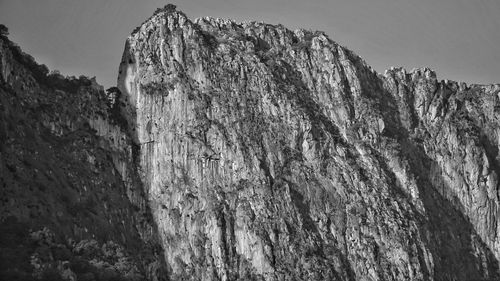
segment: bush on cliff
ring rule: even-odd
[[[0,25],[0,36],[5,36],[5,37],[9,35],[9,33],[8,29],[5,25],[1,24]]]

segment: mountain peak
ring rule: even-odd
[[[467,85],[439,79],[428,67],[411,71],[395,67],[380,76],[357,55],[331,40],[325,33],[300,29],[293,31],[279,25],[211,18],[190,19],[170,5],[159,10],[127,38],[119,68],[117,87],[109,89],[107,95],[92,83],[76,83],[59,76],[51,83],[43,83],[46,71],[0,38],[0,181],[3,198],[0,202],[0,256],[0,279],[56,278],[98,280],[500,280],[499,172],[500,168],[500,86]]]
[[[453,277],[462,280],[498,275],[497,224],[479,213],[496,214],[498,177],[495,172],[498,140],[497,93],[482,87],[461,87],[457,83],[438,80],[435,72],[427,68],[408,71],[401,68],[390,69],[385,76],[378,74],[353,52],[337,44],[322,32],[291,30],[279,25],[204,17],[192,22],[184,16],[167,14],[147,23],[141,33],[128,39],[120,69],[118,86],[123,93],[123,112],[129,121],[143,171],[142,178],[154,207],[155,220],[159,225],[167,263],[172,269],[172,276],[180,279],[197,270],[192,260],[200,260],[212,270],[214,279],[231,280],[240,278],[274,280],[285,279],[352,280],[365,278],[371,272],[374,280],[421,280]],[[464,253],[473,248],[481,256],[454,254],[458,246]],[[474,152],[472,158],[460,152],[460,146]],[[490,269],[479,269],[485,259]],[[475,174],[471,179],[461,178],[467,173]],[[455,233],[466,233],[459,239]]]

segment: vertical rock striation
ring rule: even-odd
[[[289,29],[279,25],[208,18],[192,21],[170,5],[160,9],[128,37],[119,70],[118,89],[106,95],[101,86],[86,78],[65,78],[38,65],[2,34],[0,40],[0,279],[13,280],[392,280],[500,280],[499,197],[500,85],[474,85],[438,80],[435,73],[427,68],[408,71],[396,67],[381,75],[372,70],[360,57],[329,39],[324,33]]]
[[[203,18],[192,21],[180,12],[165,8],[157,12],[128,37],[119,71],[118,86],[123,94],[120,100],[132,140],[138,147],[138,169],[161,239],[169,276],[173,280],[498,280],[499,276],[498,197],[499,85],[479,86],[437,80],[435,73],[427,69],[414,70],[392,69],[382,76],[373,71],[361,58],[332,41],[324,33],[296,30],[257,22],[237,23],[230,20]]]

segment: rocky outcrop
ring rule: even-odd
[[[121,91],[122,112],[128,121],[131,136],[138,149],[140,177],[145,189],[161,239],[170,278],[176,280],[498,280],[499,276],[498,198],[499,86],[468,85],[437,80],[435,73],[427,69],[413,70],[393,69],[380,76],[355,54],[332,41],[324,33],[296,30],[255,22],[239,23],[229,20],[203,18],[192,21],[172,8],[158,11],[128,38],[119,71],[118,86]]]
[[[381,75],[372,70],[359,56],[330,40],[326,34],[254,22],[238,23],[230,20],[203,18],[192,21],[171,5],[159,10],[132,33],[127,40],[119,69],[118,86],[105,94],[101,86],[84,77],[67,79],[40,66],[2,35],[0,39],[0,217],[0,279],[95,280],[499,280],[500,243],[498,220],[499,203],[500,85],[473,85],[439,80],[429,68],[408,71],[396,67]]]
[[[123,124],[108,104],[103,88],[85,77],[75,78],[65,78],[56,72],[49,74],[46,67],[37,63],[4,36],[0,36],[0,238],[0,280],[145,280],[164,279],[162,260],[155,227],[134,164],[132,146]]]

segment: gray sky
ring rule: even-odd
[[[380,72],[392,66],[403,66],[409,69],[416,67],[430,67],[437,71],[439,78],[478,83],[500,83],[500,0],[317,0],[178,0],[173,2],[191,18],[210,16],[230,18],[237,20],[257,20],[275,24],[280,23],[292,29],[300,27],[308,29],[325,31],[331,39],[354,51]],[[152,14],[156,8],[164,6],[168,1],[152,0],[0,0],[0,21],[10,29],[10,38],[40,62],[67,75],[79,75],[96,76],[98,81],[106,87],[116,84],[117,70],[126,38],[132,30]]]

